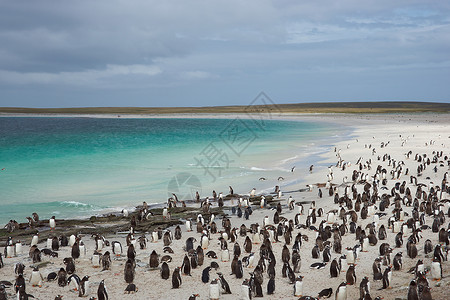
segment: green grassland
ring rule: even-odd
[[[24,113],[47,114],[201,114],[242,113],[414,113],[423,112],[446,113],[450,112],[450,103],[414,102],[339,102],[317,103],[280,104],[268,105],[232,106],[181,107],[85,107],[63,108],[35,108],[13,107],[0,107],[0,113]]]

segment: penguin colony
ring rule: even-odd
[[[164,292],[150,294],[152,284],[183,291],[184,299],[251,299],[260,297],[298,299],[393,299],[392,295],[398,295],[408,300],[445,299],[447,287],[441,296],[435,296],[433,290],[447,276],[450,224],[449,154],[435,149],[433,141],[415,152],[406,148],[407,138],[399,136],[395,142],[386,141],[365,145],[367,159],[360,158],[356,161],[344,160],[345,153],[336,149],[337,162],[330,167],[324,177],[325,183],[307,190],[319,189],[313,201],[301,202],[302,193],[283,196],[278,186],[273,196],[280,202],[268,202],[253,189],[247,197],[234,194],[230,186],[231,208],[227,216],[219,218],[210,213],[210,207],[225,205],[221,194],[203,200],[199,197],[201,214],[195,219],[183,220],[185,225],[143,233],[134,232],[135,223],[151,219],[154,215],[146,206],[139,212],[140,217],[124,215],[130,222],[130,231],[123,237],[115,235],[111,241],[98,234],[53,237],[41,242],[38,235],[28,237],[30,243],[9,238],[0,259],[0,299],[50,299],[39,296],[41,288],[47,288],[45,295],[52,294],[51,299],[116,299],[122,297],[133,299],[164,299]],[[404,156],[393,158],[387,149],[396,142],[401,143],[405,150]],[[177,205],[178,200],[169,198],[168,209],[163,210],[164,218],[170,216],[170,208]],[[115,288],[120,284],[123,295],[112,295],[109,291],[114,282]],[[36,213],[28,218],[30,225],[40,221]],[[263,211],[260,218],[256,220],[255,208]],[[54,217],[49,230],[57,226]],[[321,206],[322,198],[332,200]],[[351,147],[363,146],[357,143]],[[319,285],[315,278],[321,278]]]

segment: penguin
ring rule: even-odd
[[[204,254],[203,250],[200,245],[199,245],[196,250],[197,256],[197,264],[198,266],[202,266],[204,261]]]
[[[328,289],[324,289],[319,292],[318,296],[319,300],[321,298],[327,298],[331,297],[332,293],[333,293],[333,289],[331,288],[326,288]]]
[[[108,251],[106,251],[101,257],[102,271],[109,270],[110,270],[111,266],[111,261],[110,252]]]
[[[196,242],[196,239],[192,237],[189,237],[186,241],[185,251],[189,252],[191,250],[194,248],[193,243]]]
[[[128,285],[125,290],[125,293],[130,294],[130,293],[134,293],[138,292],[138,289],[136,285],[132,283],[128,284]]]
[[[191,294],[191,296],[187,299],[190,300],[196,300],[197,298],[198,296],[199,298],[199,294]]]
[[[326,246],[323,252],[323,261],[325,262],[329,262],[331,258],[330,247],[328,246]]]
[[[59,241],[57,237],[55,236],[53,236],[51,243],[51,249],[54,251],[58,251],[59,249]]]
[[[346,275],[346,280],[348,285],[354,285],[356,282],[355,266],[354,265],[350,265],[348,269]]]
[[[152,268],[153,269],[158,267],[159,265],[159,260],[157,252],[154,250],[153,250],[150,255],[149,264],[150,268]]]
[[[123,251],[121,243],[118,241],[113,241],[111,245],[112,245],[112,251],[115,256],[119,257],[121,256]]]
[[[223,276],[223,274],[219,272],[217,274],[221,283],[222,291],[223,294],[232,294],[228,283]]]
[[[133,260],[135,260],[136,254],[136,252],[133,244],[130,244],[127,250],[127,258]]]
[[[247,279],[245,279],[241,286],[242,294],[242,299],[245,300],[251,300],[252,298],[252,292],[249,280]]]
[[[209,286],[209,299],[214,300],[218,300],[220,297],[220,288],[218,283],[218,279],[213,279],[215,280],[212,280]]]
[[[402,269],[402,252],[398,252],[400,253],[397,253],[394,257],[393,263],[394,269],[395,270],[397,271]]]
[[[363,277],[362,281],[361,281],[359,289],[360,289],[360,299],[366,299],[368,295],[369,297],[370,295],[370,284],[369,280],[367,276]]]
[[[161,271],[160,269],[161,278],[165,280],[167,280],[170,276],[170,270],[168,265],[167,262],[163,262],[161,265]]]
[[[385,270],[383,274],[383,289],[387,289],[391,288],[390,286],[392,275],[392,270],[391,266],[388,266]]]
[[[273,275],[271,275],[269,281],[268,280],[267,290],[267,294],[270,295],[274,294],[275,290],[275,276]]]
[[[75,264],[73,258],[69,257],[67,257],[63,259],[63,262],[66,266],[66,270],[67,274],[71,275],[72,274],[75,272]]]
[[[442,276],[442,267],[441,263],[438,259],[434,259],[432,263],[431,264],[431,276],[433,280],[441,280]]]
[[[314,259],[318,259],[320,256],[320,252],[319,247],[317,244],[313,247],[312,252],[312,258]]]
[[[15,256],[18,256],[22,254],[23,250],[23,246],[20,240],[19,240],[15,243],[14,247],[15,245]],[[56,251],[55,249],[54,251]]]
[[[347,250],[347,254],[346,256],[347,260],[347,264],[349,265],[353,265],[355,262],[355,257],[354,252],[352,248],[348,247]]]
[[[299,252],[297,250],[293,250],[292,255],[292,261],[294,273],[298,273],[300,272],[301,264],[301,258]]]
[[[424,286],[423,290],[421,294],[421,300],[432,300],[432,296],[430,290],[432,289],[428,286]]]
[[[99,285],[97,292],[97,299],[100,300],[109,300],[106,288],[104,281],[105,280],[102,280]]]
[[[294,296],[299,297],[303,296],[303,280],[302,282],[303,276],[299,276],[295,278],[294,291]]]
[[[39,268],[35,267],[32,272],[29,280],[31,285],[34,287],[39,286],[37,287],[42,287],[43,277],[39,270]]]
[[[55,230],[56,226],[56,220],[55,216],[52,216],[49,220],[49,224],[51,231]]]
[[[187,232],[193,231],[192,230],[192,221],[191,219],[187,219],[185,222],[185,227]]]
[[[79,291],[80,285],[80,279],[78,275],[74,274],[70,275],[72,276],[69,276],[67,281],[68,283],[69,289],[75,291]]]
[[[73,259],[77,259],[81,256],[80,255],[79,240],[77,239],[73,245],[71,251],[71,255]]]
[[[230,259],[230,254],[228,249],[227,248],[223,248],[225,249],[222,249],[221,254],[221,261],[224,262],[228,262]]]
[[[190,261],[187,255],[185,255],[181,268],[184,275],[188,275],[191,276],[191,266]]]
[[[182,282],[180,272],[180,268],[178,267],[176,267],[173,272],[172,275],[172,288],[177,289],[175,288],[179,288]]]
[[[95,250],[91,258],[91,261],[94,268],[99,268],[101,266],[101,262],[102,254],[96,251]]]
[[[340,269],[337,261],[335,257],[332,262],[330,266],[330,274],[332,278],[334,277],[338,277],[340,273]]]
[[[319,263],[314,263],[310,265],[310,269],[321,269],[325,268],[326,264],[327,263],[323,263],[317,262]]]
[[[205,268],[202,272],[202,282],[204,283],[208,283],[210,278],[210,274],[209,273],[211,269],[211,267],[209,266]]]
[[[134,262],[132,259],[128,259],[125,264],[124,271],[124,279],[126,283],[133,283],[135,276],[135,267]]]
[[[217,255],[215,251],[209,251],[205,254],[208,258],[217,259]]]
[[[338,287],[336,291],[335,298],[335,300],[346,300],[347,298],[347,292],[346,287],[347,289],[347,284],[346,282],[342,282]]]
[[[24,290],[25,288],[25,280],[23,276],[23,274],[19,274],[16,279],[14,286],[16,292],[18,292],[19,288],[22,287],[23,287]]]
[[[61,267],[58,273],[58,285],[61,287],[65,287],[67,283],[67,273],[65,269]]]
[[[235,268],[235,275],[237,279],[241,279],[243,276],[243,271],[242,262],[243,261],[239,260],[238,261]]]
[[[412,279],[409,285],[407,299],[410,300],[419,300],[417,285],[416,281]]]
[[[80,282],[79,291],[79,297],[82,297],[87,296],[90,294],[89,277],[90,276],[84,276]]]
[[[253,289],[255,294],[255,298],[258,297],[264,297],[261,284],[263,284],[262,283],[256,280],[254,280],[254,276],[252,273],[251,284],[251,288]]]
[[[52,272],[48,274],[47,277],[47,281],[49,282],[55,280],[56,280],[57,276],[58,276],[56,272]]]
[[[243,246],[246,253],[251,253],[252,249],[252,242],[248,236],[246,236]]]

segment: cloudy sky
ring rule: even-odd
[[[56,107],[103,106],[194,106],[248,104],[262,90],[277,103],[344,101],[408,100],[445,102],[450,101],[450,1],[381,0],[371,1],[351,0],[347,1],[241,0],[212,1],[208,0],[157,1],[149,0],[6,1],[0,0],[0,106]]]

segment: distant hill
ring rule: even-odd
[[[237,106],[186,107],[90,107],[68,108],[33,108],[11,107],[0,107],[0,113],[24,113],[47,114],[188,114],[207,113],[211,114],[230,113],[273,113],[277,112],[286,113],[403,113],[426,112],[446,113],[450,112],[450,103],[414,102],[389,102],[344,102],[310,103],[285,104],[267,105]]]

